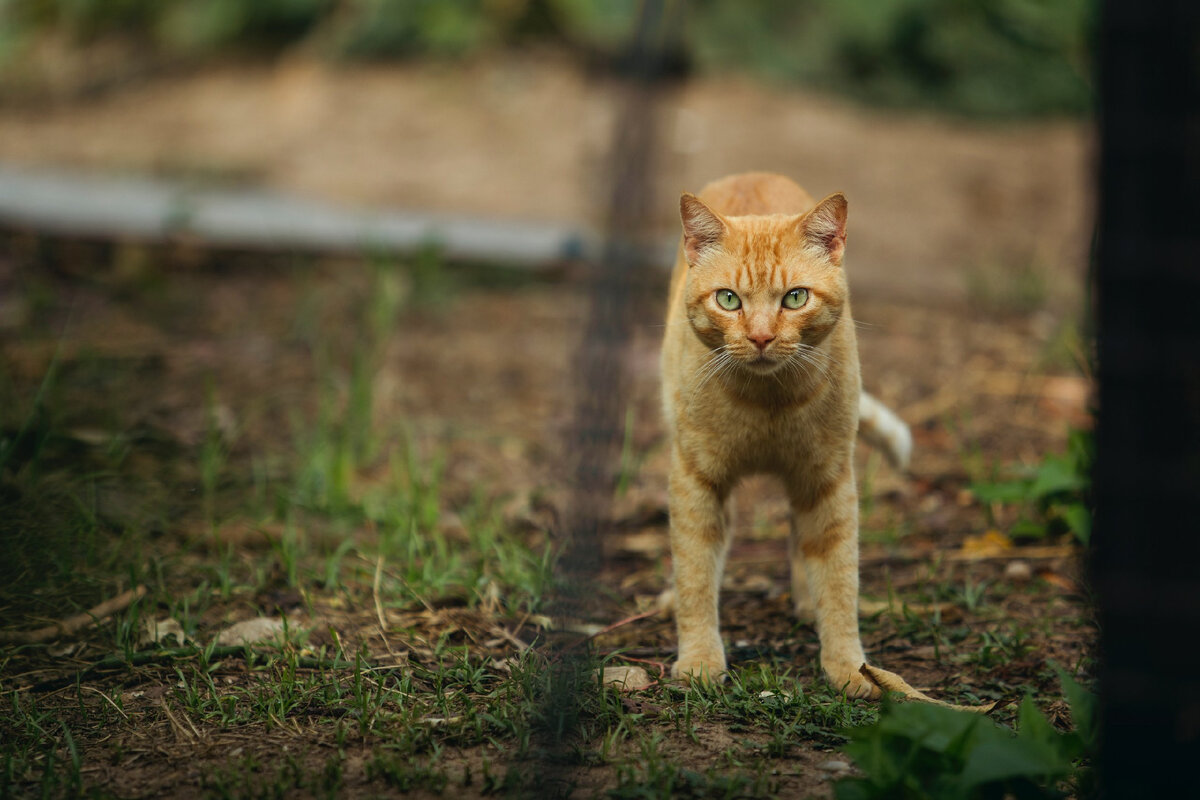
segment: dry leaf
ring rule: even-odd
[[[490,616],[496,616],[500,610],[501,604],[501,593],[499,585],[495,581],[489,580],[480,593],[480,607],[483,612]]]
[[[1038,572],[1038,577],[1050,584],[1069,594],[1075,594],[1080,592],[1079,588],[1075,582],[1064,576],[1052,570],[1043,570]]]
[[[666,536],[660,529],[647,529],[641,531],[625,534],[615,537],[616,545],[623,552],[631,553],[653,557],[658,557],[666,553],[669,543]]]
[[[149,619],[144,621],[143,628],[138,640],[138,646],[143,647],[151,645],[163,645],[169,637],[174,637],[177,643],[181,645],[186,641],[185,633],[180,623],[174,618],[168,617],[160,620]]]
[[[1005,554],[1013,548],[1013,543],[1011,539],[1000,531],[993,529],[977,536],[967,536],[962,546],[956,555],[965,560],[983,559]]]
[[[70,641],[48,647],[47,653],[56,658],[63,658],[73,654],[83,646],[83,642],[74,641]]]
[[[431,727],[441,727],[459,723],[464,719],[461,715],[446,717],[427,717],[422,719],[421,722]]]
[[[859,616],[868,616],[885,611],[890,612],[898,612],[906,609],[915,614],[928,616],[936,613],[945,618],[956,616],[962,611],[954,603],[948,602],[926,603],[913,603],[890,600],[882,601],[860,600],[859,607]]]
[[[944,557],[950,561],[975,561],[996,558],[1011,558],[1018,555],[1022,558],[1027,560],[1068,558],[1080,554],[1080,548],[1072,545],[1056,545],[1054,546],[1022,546],[1018,548],[989,550],[979,549],[968,551],[964,545],[963,549],[948,552]]]
[[[916,700],[951,709],[979,713],[988,713],[996,706],[995,702],[988,703],[981,706],[969,706],[952,704],[932,698],[908,684],[902,677],[894,673],[864,663],[859,670],[861,674],[885,692],[899,692],[907,699]]]

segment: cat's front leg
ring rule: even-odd
[[[814,491],[795,489],[791,492],[794,520],[792,536],[792,570],[804,569],[815,612],[822,668],[833,686],[851,697],[877,697],[881,693],[876,686],[860,674],[859,669],[865,660],[858,627],[858,512],[857,491],[852,468],[848,463],[840,478]]]
[[[724,673],[726,666],[723,644],[720,637],[718,604],[720,584],[728,542],[723,513],[726,492],[702,474],[688,458],[677,451],[673,457],[669,480],[670,537],[675,581],[675,614],[678,637],[678,656],[672,670],[673,676],[689,679],[716,680]]]

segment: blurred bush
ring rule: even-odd
[[[683,42],[694,63],[703,71],[749,70],[783,81],[818,85],[875,104],[937,108],[980,117],[1083,112],[1091,106],[1090,53],[1097,0],[691,0]],[[301,43],[331,56],[351,58],[460,57],[487,48],[546,42],[590,54],[614,52],[626,40],[641,3],[636,0],[0,0],[0,26],[9,42],[44,33],[62,34],[81,44],[114,35],[133,36],[169,54],[203,55],[231,47],[278,48]]]
[[[747,65],[770,75],[816,83],[878,105],[935,107],[973,115],[998,116],[1083,112],[1091,107],[1091,59],[1092,31],[1098,8],[1097,0],[760,0],[752,5],[721,0],[694,0],[690,42],[702,64],[725,67]]]
[[[0,21],[4,26],[28,33],[51,31],[63,34],[82,44],[113,35],[129,35],[144,39],[168,51],[208,51],[238,42],[266,45],[283,45],[304,37],[335,8],[333,0],[0,0]]]

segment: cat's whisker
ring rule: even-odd
[[[798,352],[804,353],[809,360],[814,362],[818,361],[826,367],[831,368],[835,366],[840,366],[840,362],[830,353],[814,346],[801,343],[798,348]]]
[[[728,351],[729,345],[725,344],[711,351],[705,362],[701,366],[697,383],[690,395],[695,396],[703,386],[733,363],[733,357]]]
[[[723,352],[729,345],[724,345],[711,351],[706,357],[704,361],[696,371],[702,375],[707,373],[711,369],[715,368],[721,357]]]
[[[795,354],[794,357],[789,359],[788,364],[789,368],[795,377],[800,378],[808,376],[809,372],[807,368],[807,360],[802,354]]]
[[[819,373],[824,380],[831,380],[833,376],[832,369],[834,359],[828,354],[810,345],[800,344],[789,359],[789,363],[801,374],[809,372],[802,365],[810,366]]]
[[[805,362],[811,365],[821,376],[824,380],[829,381],[833,379],[833,375],[831,367],[826,363],[814,358],[810,355],[804,357]]]
[[[728,354],[728,349],[729,345],[726,344],[712,350],[700,368],[701,374],[707,374],[708,371],[718,368],[721,362]]]

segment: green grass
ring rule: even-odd
[[[105,442],[81,449],[69,430],[81,416],[79,394],[98,379],[120,386],[124,365],[54,357],[31,394],[6,378],[0,385],[12,399],[0,423],[0,496],[14,532],[0,606],[53,618],[85,607],[131,584],[146,583],[150,593],[89,633],[77,673],[51,676],[48,695],[7,679],[0,689],[0,794],[76,795],[84,791],[84,770],[96,757],[121,761],[120,751],[94,756],[105,726],[157,726],[188,741],[251,729],[266,739],[301,724],[316,748],[334,747],[339,754],[291,755],[281,763],[254,750],[203,772],[201,787],[212,796],[279,796],[295,790],[333,797],[343,787],[344,743],[354,740],[372,752],[359,778],[400,789],[444,790],[449,779],[437,756],[445,748],[488,748],[495,763],[529,757],[544,721],[547,663],[529,649],[504,662],[425,631],[389,631],[413,653],[405,666],[384,666],[357,636],[291,627],[281,643],[219,648],[212,637],[224,619],[275,613],[264,597],[292,588],[306,610],[378,604],[380,613],[407,613],[438,605],[460,605],[508,626],[537,617],[553,592],[553,551],[548,541],[531,545],[508,529],[485,491],[452,506],[443,495],[444,454],[440,444],[419,441],[402,420],[379,423],[374,412],[374,385],[402,313],[434,314],[446,283],[424,262],[412,270],[376,262],[365,285],[349,292],[350,313],[323,300],[301,305],[293,329],[313,354],[315,409],[294,408],[290,436],[273,438],[284,450],[257,450],[264,438],[242,428],[245,415],[232,391],[211,377],[202,393],[204,429],[191,454],[167,446],[147,472],[128,458],[138,432],[122,427],[119,409],[108,412]],[[107,489],[144,493],[149,486],[199,524],[195,540],[153,532],[162,512],[107,507]],[[158,647],[140,642],[145,622],[165,617],[179,621],[186,640]],[[0,649],[5,676],[18,664],[49,664],[45,644]],[[235,525],[259,531],[266,548],[221,543],[217,534]],[[170,686],[159,704],[129,703],[127,683]],[[480,779],[497,790],[524,784],[520,769],[486,769]],[[339,612],[354,628],[362,615],[349,611]],[[164,483],[185,483],[182,494]]]

